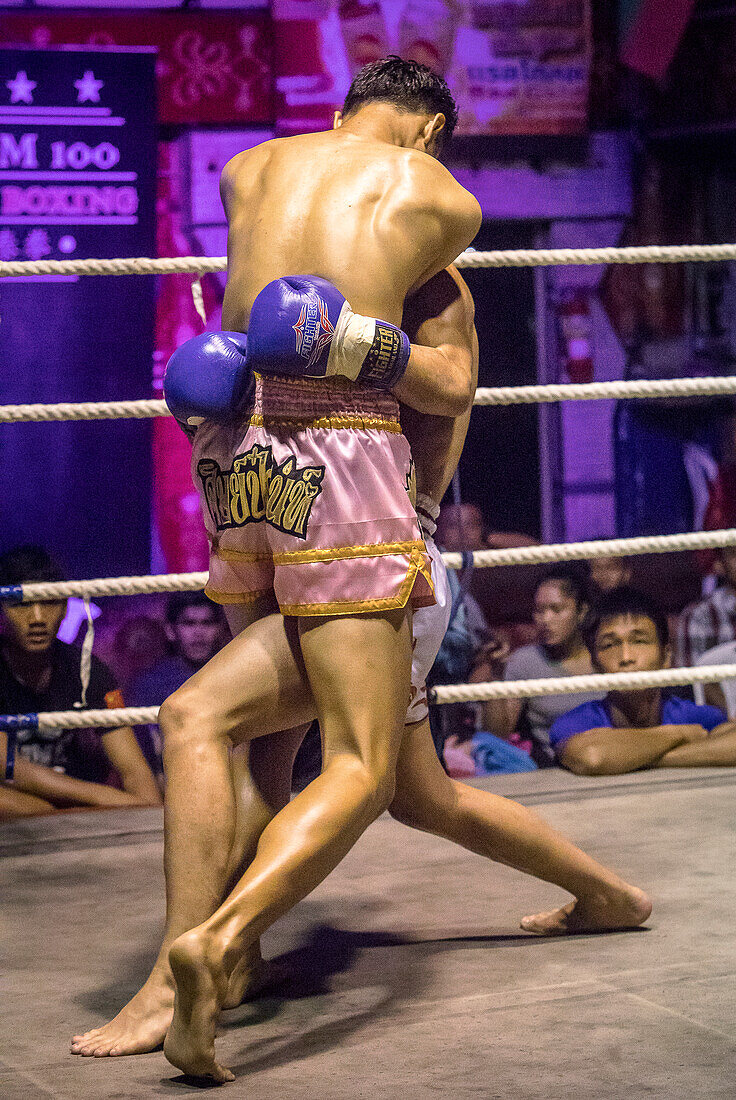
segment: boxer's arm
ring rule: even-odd
[[[402,323],[411,341],[411,351],[406,371],[392,390],[400,401],[421,413],[460,418],[456,430],[466,432],[477,382],[478,368],[478,342],[474,321],[474,304],[469,289],[457,270],[452,266],[438,274],[407,300]]]

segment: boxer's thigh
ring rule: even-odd
[[[205,724],[230,737],[234,744],[311,722],[314,716],[314,707],[300,652],[296,625],[274,611],[272,598],[237,606],[239,633],[171,697],[172,701],[183,704]]]
[[[388,612],[321,618],[303,618],[299,620],[299,635],[306,670],[313,693],[323,738],[325,766],[336,755],[347,753],[358,757],[366,767],[377,774],[393,771],[408,700],[411,663],[411,636],[410,609],[404,608]]]

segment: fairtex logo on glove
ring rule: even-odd
[[[313,299],[302,306],[299,318],[292,327],[296,334],[296,352],[307,361],[309,367],[314,365],[322,353],[330,344],[334,335],[334,327],[329,319],[327,303],[320,297],[315,295]]]
[[[203,458],[198,462],[197,471],[212,519],[218,531],[244,526],[250,523],[263,521],[283,532],[302,539],[306,538],[308,524],[314,502],[321,492],[325,466],[297,467],[294,457],[290,456],[280,465],[274,457],[270,446],[255,445],[247,451],[235,456],[230,469],[222,470],[214,459]]]

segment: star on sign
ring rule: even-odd
[[[91,70],[87,70],[80,80],[74,81],[74,85],[78,90],[78,104],[89,102],[99,103],[100,99],[99,91],[104,85],[103,81],[95,79],[94,74]]]
[[[14,80],[10,80],[6,82],[6,86],[11,92],[11,104],[20,103],[33,104],[33,98],[32,93],[38,83],[30,81],[25,71],[21,70],[17,74]]]

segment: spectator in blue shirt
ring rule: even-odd
[[[652,767],[736,766],[736,723],[727,722],[725,713],[716,707],[697,704],[660,689],[610,692],[604,699],[581,704],[556,720],[550,730],[550,741],[561,764],[579,775],[619,774]],[[670,667],[671,655],[666,617],[649,597],[629,587],[613,589],[599,601],[585,622],[583,632],[596,671],[606,673],[646,671]]]
[[[127,696],[129,706],[158,706],[214,656],[230,638],[221,606],[213,603],[202,591],[173,593],[168,600],[166,614],[166,633],[172,652],[135,678],[128,687]],[[145,756],[162,787],[163,781],[162,747],[157,725],[136,727],[136,734]]]

